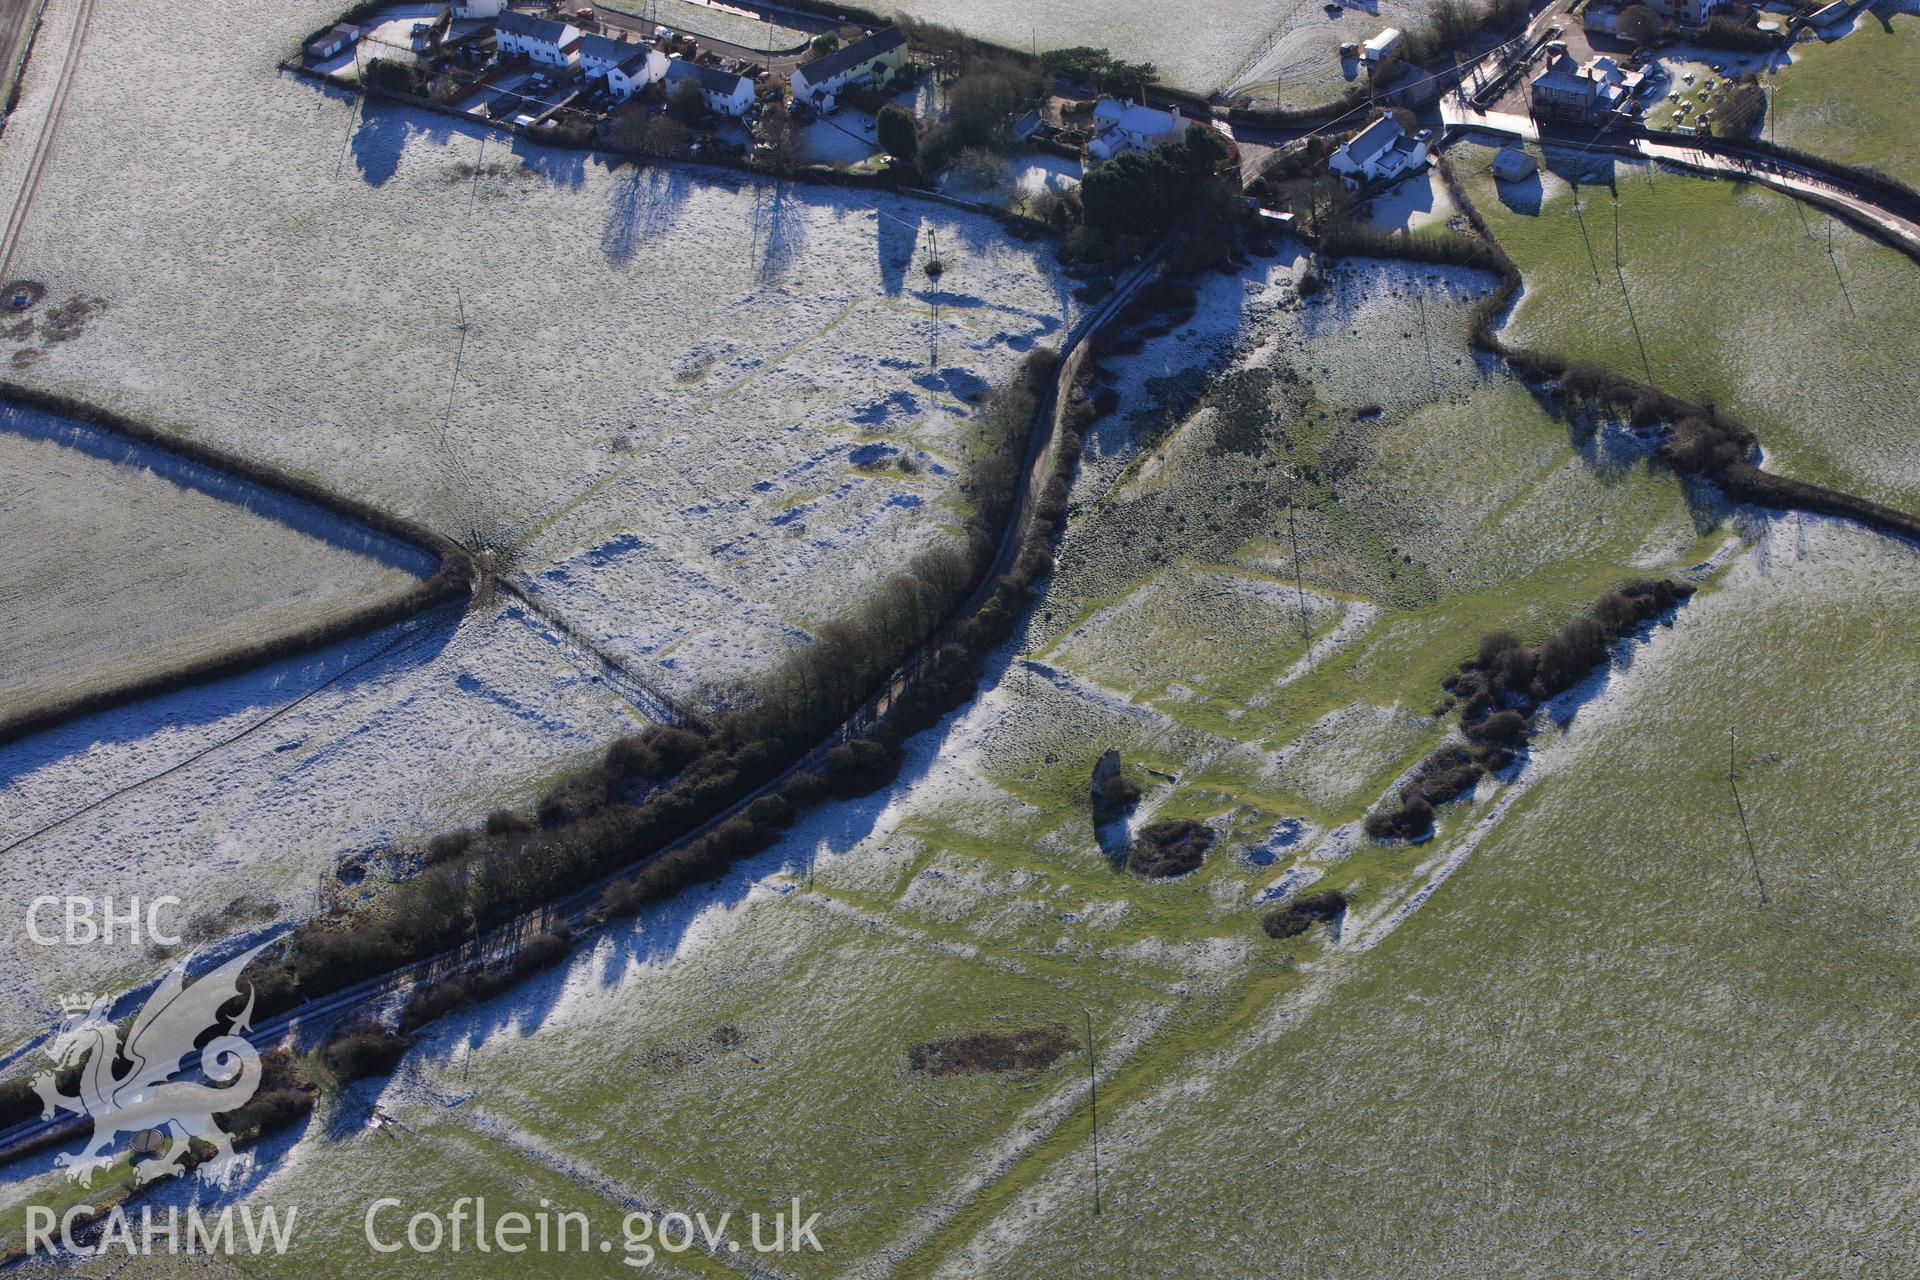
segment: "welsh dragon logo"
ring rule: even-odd
[[[81,1063],[77,1097],[61,1093],[54,1071],[42,1072],[32,1081],[44,1104],[43,1120],[63,1110],[93,1119],[93,1138],[80,1154],[62,1152],[54,1158],[71,1180],[90,1187],[93,1173],[115,1163],[111,1152],[120,1133],[164,1134],[165,1150],[138,1168],[135,1181],[143,1184],[181,1171],[192,1138],[212,1145],[216,1154],[197,1169],[203,1180],[219,1180],[236,1159],[230,1139],[212,1118],[250,1101],[261,1081],[261,1055],[245,1037],[254,1004],[250,984],[245,1005],[226,1030],[198,1050],[200,1072],[215,1084],[172,1080],[199,1039],[221,1023],[221,1010],[239,997],[238,976],[261,948],[255,948],[186,985],[187,957],[178,962],[136,1015],[123,1044],[109,1012],[111,996],[81,996],[63,1002],[65,1017],[46,1050],[58,1069]]]

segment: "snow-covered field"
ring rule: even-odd
[[[716,681],[740,673],[725,656],[750,646],[771,657],[792,633],[840,610],[877,573],[953,520],[968,439],[968,395],[1003,377],[1027,349],[1060,337],[1073,307],[1046,245],[1011,242],[996,223],[932,204],[779,183],[688,167],[611,167],[600,157],[516,144],[430,113],[361,104],[272,69],[274,59],[331,10],[326,2],[240,4],[229,19],[247,35],[184,61],[148,34],[153,26],[198,21],[195,5],[102,2],[95,14],[56,145],[12,270],[108,303],[79,336],[38,354],[24,376],[202,435],[459,534],[513,543],[530,574],[638,538],[649,548],[614,616],[574,619],[607,635],[660,618],[704,620],[675,642],[676,670]],[[36,59],[22,108],[7,128],[0,179],[18,180],[58,62]],[[871,447],[924,452],[943,467],[922,471],[913,503],[858,462]],[[915,265],[926,228],[937,230],[946,270],[935,290]],[[72,5],[53,0],[44,48],[61,51]],[[742,632],[733,607],[742,597],[778,619]]]
[[[1277,80],[1284,80],[1284,97],[1296,106],[1336,99],[1348,86],[1336,54],[1339,43],[1366,39],[1386,25],[1407,28],[1424,20],[1426,0],[1393,0],[1346,8],[1331,18],[1316,0],[1220,0],[1197,11],[1161,0],[1110,0],[1099,5],[1067,0],[890,0],[874,8],[948,26],[1015,48],[1103,47],[1122,60],[1155,63],[1163,83],[1200,94],[1230,89],[1271,99]]]
[[[1325,879],[1357,894],[1370,912],[1391,911],[1423,883],[1415,873],[1485,814],[1481,800],[1421,853],[1374,847],[1356,833],[1357,817],[1442,731],[1424,704],[1481,628],[1528,614],[1542,594],[1528,574],[1606,573],[1688,523],[1677,485],[1665,479],[1592,473],[1537,405],[1527,420],[1502,383],[1465,357],[1458,326],[1484,277],[1373,261],[1343,265],[1315,302],[1292,296],[1304,260],[1290,253],[1203,283],[1199,311],[1104,371],[1125,407],[1098,428],[1054,580],[1023,633],[992,664],[980,698],[909,744],[901,779],[871,797],[813,812],[781,844],[722,883],[591,938],[564,967],[430,1029],[395,1077],[352,1094],[330,1132],[362,1135],[340,1144],[315,1135],[268,1161],[252,1196],[311,1207],[333,1260],[355,1246],[348,1216],[399,1160],[422,1196],[470,1194],[492,1175],[451,1166],[477,1151],[486,1170],[512,1165],[522,1186],[570,1185],[592,1201],[715,1210],[796,1194],[827,1207],[828,1256],[795,1264],[796,1275],[931,1274],[934,1263],[1030,1252],[1035,1209],[1068,1211],[1051,1188],[1059,1155],[1077,1171],[1084,1153],[1084,1058],[1076,1054],[1030,1080],[926,1079],[905,1068],[905,1048],[925,1037],[1042,1020],[1096,1031],[1103,1115],[1158,1087],[1176,1093],[1219,1026],[1281,1018],[1345,964],[1322,934],[1278,949],[1257,928],[1272,895]],[[1112,744],[1146,792],[1124,829],[1160,817],[1199,817],[1220,833],[1200,872],[1152,885],[1116,867],[1119,831],[1091,826],[1084,796],[1094,756]],[[1308,574],[1304,626],[1286,552],[1286,510],[1262,478],[1275,450],[1369,406],[1348,515],[1300,511]],[[1436,580],[1451,563],[1475,567],[1462,591],[1410,609],[1355,597],[1374,571],[1352,544],[1402,538]],[[1180,411],[1195,372],[1265,368],[1312,413],[1277,398],[1256,445],[1228,432],[1219,388],[1192,414]],[[1436,506],[1408,505],[1393,490],[1411,455],[1445,450],[1449,435],[1497,411],[1502,435],[1432,471]],[[1556,514],[1529,514],[1499,471],[1504,461],[1558,494]],[[1000,1219],[998,1208],[1043,1177],[1046,1195]],[[360,1119],[376,1103],[404,1142],[365,1130]],[[1610,528],[1599,542],[1563,532],[1568,522]],[[1373,529],[1341,525],[1379,506]]]
[[[445,610],[323,652],[71,723],[0,750],[0,846],[13,881],[41,894],[177,896],[199,942],[275,917],[297,918],[314,907],[322,880],[350,855],[367,855],[458,823],[472,822],[497,805],[527,805],[532,784],[641,723],[641,715],[547,627],[514,606],[461,620]],[[59,994],[81,985],[115,990],[152,972],[159,958],[131,947],[42,948],[29,941],[18,913],[8,912],[0,936],[0,1048],[44,1025]]]
[[[226,649],[284,635],[410,587],[433,569],[431,556],[296,501],[71,420],[0,403],[0,545],[5,545],[8,571],[0,585],[0,633],[7,637],[0,665],[0,713],[15,713],[180,666]]]
[[[1048,244],[1013,242],[994,221],[911,200],[765,182],[691,167],[611,167],[601,158],[516,144],[433,114],[360,103],[274,69],[274,61],[337,8],[326,0],[233,5],[225,38],[184,59],[151,32],[203,22],[197,5],[100,0],[11,271],[47,283],[49,300],[98,299],[58,342],[8,329],[16,374],[287,468],[445,530],[509,548],[514,573],[551,608],[682,695],[730,685],[766,666],[964,514],[959,484],[975,444],[972,403],[1034,347],[1061,338],[1075,310]],[[388,636],[78,724],[0,755],[8,862],[37,886],[178,892],[208,919],[242,897],[300,910],[341,855],[419,836],[529,798],[541,781],[637,722],[637,712],[512,610],[417,625],[392,653]],[[53,0],[19,108],[0,141],[0,190],[17,190],[46,115],[79,6]],[[11,939],[3,999],[10,1029],[72,978],[103,984],[150,970],[151,956],[34,966]],[[917,267],[926,232],[937,231],[945,272],[935,289]]]

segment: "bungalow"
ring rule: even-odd
[[[891,77],[906,61],[907,42],[898,28],[890,27],[796,67],[791,76],[793,98],[823,108],[830,107],[849,82],[881,81]]]
[[[504,0],[452,0],[451,7],[453,19],[486,19],[499,17],[505,7]]]
[[[690,80],[698,85],[710,110],[721,115],[736,117],[745,115],[754,102],[754,88],[752,80],[710,65],[696,64],[683,59],[668,59],[666,81],[670,94],[679,83]]]
[[[358,40],[360,33],[359,28],[350,24],[337,24],[328,31],[315,36],[306,42],[305,51],[309,60],[316,63],[330,59],[353,45]]]
[[[1087,145],[1087,152],[1094,160],[1106,160],[1126,151],[1146,152],[1179,135],[1184,129],[1186,123],[1177,107],[1163,110],[1102,98],[1093,110],[1094,137]]]
[[[666,75],[669,58],[647,43],[617,39],[589,33],[580,41],[580,59],[583,72],[589,78],[606,78],[610,95],[622,102]]]
[[[1534,157],[1521,148],[1509,145],[1501,148],[1492,163],[1492,172],[1497,181],[1510,183],[1523,180],[1537,172],[1538,165]]]
[[[1350,191],[1358,191],[1376,184],[1390,184],[1422,167],[1427,161],[1429,131],[1423,130],[1411,138],[1391,116],[1382,115],[1353,138],[1336,150],[1329,160],[1329,171],[1335,174]]]
[[[1361,50],[1363,61],[1376,64],[1384,61],[1395,54],[1399,49],[1403,41],[1403,34],[1400,29],[1388,27],[1364,43]]]
[[[583,33],[570,23],[540,18],[506,9],[496,19],[496,45],[501,57],[523,55],[534,61],[555,66],[569,66],[577,61]]]

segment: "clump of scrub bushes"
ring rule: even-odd
[[[1346,895],[1336,890],[1326,890],[1300,896],[1287,906],[1270,911],[1262,920],[1262,927],[1270,938],[1283,939],[1304,934],[1314,923],[1336,919],[1348,908],[1349,900]]]
[[[1665,613],[1693,594],[1694,587],[1665,580],[1634,580],[1595,601],[1587,613],[1566,623],[1539,645],[1530,647],[1508,632],[1495,632],[1483,638],[1476,656],[1464,662],[1442,685],[1459,705],[1459,723],[1467,742],[1446,744],[1424,759],[1400,790],[1396,803],[1370,814],[1365,829],[1376,839],[1416,839],[1431,829],[1436,807],[1470,792],[1484,775],[1506,767],[1528,740],[1530,716],[1541,703],[1574,687],[1607,659],[1609,646],[1642,624]]]
[[[1212,829],[1200,822],[1184,819],[1156,821],[1144,827],[1135,836],[1128,858],[1128,867],[1147,878],[1164,878],[1186,874],[1199,868],[1214,837]]]

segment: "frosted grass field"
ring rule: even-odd
[[[1525,290],[1506,327],[1508,340],[1596,360],[1684,395],[1712,401],[1735,414],[1760,436],[1769,468],[1911,510],[1920,509],[1920,391],[1911,373],[1920,338],[1911,297],[1920,269],[1900,253],[1835,222],[1829,258],[1827,215],[1759,185],[1712,181],[1641,164],[1549,153],[1539,178],[1495,192],[1487,147],[1463,145],[1452,156],[1471,196],[1524,274]],[[1618,191],[1623,272],[1640,332],[1628,320],[1613,262],[1614,192]]]
[[[171,11],[106,2],[96,12],[57,145],[12,269],[48,283],[50,296],[97,295],[109,303],[78,338],[46,349],[23,375],[298,471],[449,532],[514,544],[529,575],[638,537],[648,548],[607,615],[574,618],[605,637],[667,618],[682,623],[663,680],[696,665],[689,683],[741,675],[736,646],[775,655],[790,633],[842,609],[877,574],[953,522],[970,442],[970,397],[1006,376],[1024,352],[1063,335],[1074,309],[1045,245],[1012,242],[996,223],[936,206],[666,166],[642,169],[506,141],[442,116],[359,102],[274,70],[272,62],[332,9],[318,0],[297,5],[241,4],[230,19],[247,37],[184,61],[147,36]],[[55,66],[37,59],[22,107],[9,129],[0,176],[18,174]],[[859,463],[872,451],[926,453],[913,504]],[[936,290],[917,269],[926,227],[937,230],[946,269]],[[741,598],[781,616],[746,634],[725,626]],[[88,139],[109,132],[142,155],[141,178]],[[55,0],[47,37],[56,50],[72,11]],[[218,253],[207,253],[207,227],[222,228]]]
[[[0,843],[11,873],[37,893],[179,896],[196,944],[276,920],[296,921],[315,907],[322,879],[349,855],[362,855],[374,875],[393,874],[380,853],[450,826],[476,822],[495,806],[529,806],[541,781],[645,722],[592,668],[569,656],[562,639],[516,606],[460,620],[443,611],[326,651],[70,723],[0,750]],[[116,990],[164,967],[161,956],[131,947],[40,948],[14,914],[0,936],[0,1050],[47,1025],[59,994],[79,986]]]
[[[1013,48],[1045,50],[1077,46],[1105,47],[1122,60],[1154,62],[1163,83],[1203,95],[1225,90],[1272,99],[1279,81],[1287,105],[1306,106],[1337,99],[1351,83],[1342,76],[1337,50],[1340,43],[1367,39],[1386,25],[1406,28],[1421,21],[1427,9],[1422,0],[1391,0],[1376,6],[1346,8],[1342,15],[1329,19],[1321,4],[1300,0],[1258,4],[1255,0],[1220,0],[1198,16],[1158,0],[1117,0],[1097,5],[1058,0],[891,0],[874,8],[948,26]]]
[[[1900,1273],[1910,1255],[1897,1168],[1911,1136],[1887,1102],[1912,1089],[1915,1046],[1904,989],[1919,901],[1911,855],[1920,839],[1903,779],[1886,763],[1915,748],[1915,723],[1884,695],[1920,679],[1913,653],[1892,640],[1920,609],[1913,549],[1837,523],[1787,518],[1668,631],[1660,631],[1539,755],[1544,776],[1443,890],[1362,964],[1332,958],[1323,977],[1335,989],[1317,1002],[1277,1001],[1220,1036],[1195,1038],[1171,1082],[1143,1069],[1101,1091],[1106,1213],[1134,1224],[1124,1240],[1083,1214],[1032,1231],[1032,1206],[1085,1202],[1085,1144],[1010,1180],[995,1204],[949,1235],[955,1247],[932,1274],[1013,1276],[1070,1265],[1164,1276],[1235,1267],[1249,1237],[1269,1242],[1271,1274],[1316,1276],[1331,1255],[1358,1274],[1432,1274],[1445,1258],[1473,1259],[1490,1274],[1529,1273],[1547,1258],[1567,1267],[1707,1277],[1753,1268],[1812,1277]],[[1728,724],[1738,727],[1737,764],[1770,902],[1762,906],[1725,781]]]
[[[1209,1105],[1215,1043],[1306,1011],[1353,963],[1322,931],[1282,946],[1257,930],[1263,895],[1318,878],[1355,894],[1354,925],[1376,926],[1404,903],[1507,789],[1489,785],[1421,849],[1369,847],[1351,824],[1441,732],[1425,710],[1443,672],[1492,624],[1539,630],[1646,560],[1693,562],[1698,540],[1677,484],[1642,470],[1601,474],[1568,445],[1565,427],[1465,358],[1458,325],[1484,278],[1366,261],[1339,267],[1323,302],[1298,303],[1289,284],[1303,264],[1289,255],[1211,284],[1194,319],[1112,365],[1114,382],[1144,385],[1201,350],[1225,373],[1242,366],[1294,369],[1313,413],[1276,400],[1260,454],[1222,454],[1216,403],[1168,427],[1148,413],[1103,424],[1102,449],[1083,475],[1057,578],[975,702],[910,743],[902,779],[870,798],[815,811],[781,844],[720,884],[594,937],[563,968],[432,1028],[396,1075],[350,1096],[344,1121],[268,1160],[254,1196],[309,1205],[326,1224],[325,1258],[342,1264],[357,1247],[350,1210],[378,1187],[387,1138],[351,1121],[376,1101],[410,1144],[394,1151],[423,1196],[466,1194],[511,1167],[523,1193],[559,1180],[583,1200],[721,1210],[797,1194],[831,1203],[828,1255],[795,1261],[792,1275],[959,1273],[1012,1255],[1066,1269],[1085,1242],[1084,1189],[1070,1181],[1087,1156],[1084,1057],[1073,1053],[1033,1080],[921,1078],[905,1069],[906,1047],[934,1035],[1057,1020],[1082,1039],[1081,1008],[1092,1010],[1100,1054],[1104,1153],[1110,1087],[1127,1122],[1110,1140],[1131,1161],[1155,1129],[1130,1108],[1154,1089],[1199,1106],[1306,1109],[1318,1117],[1353,1081],[1313,1094],[1233,1076]],[[1327,448],[1315,412],[1352,421],[1363,394],[1379,405],[1334,515],[1307,526],[1310,645],[1298,635],[1270,511],[1220,507],[1217,494],[1248,482],[1276,448]],[[1113,867],[1125,830],[1094,830],[1083,797],[1094,755],[1115,744],[1147,790],[1130,823],[1196,816],[1220,832],[1201,872],[1151,885]],[[1392,489],[1409,463],[1493,408],[1505,433],[1434,478],[1431,508],[1357,488],[1350,504],[1391,521],[1370,535],[1340,516],[1348,483]],[[1342,592],[1385,530],[1419,552],[1432,582],[1459,564],[1465,583],[1397,606]],[[1284,1148],[1242,1143],[1204,1118],[1195,1122],[1226,1163],[1256,1162],[1241,1176],[1267,1234],[1280,1207],[1259,1167]],[[1366,363],[1417,323],[1423,299],[1438,359],[1401,352],[1363,382]],[[1115,530],[1173,531],[1184,516],[1192,535],[1158,555],[1129,560]],[[1562,496],[1551,518],[1515,501],[1505,466]],[[1129,1212],[1155,1224],[1192,1206],[1135,1202]],[[1605,524],[1605,537],[1571,538],[1560,525]],[[744,1033],[734,1050],[712,1039],[721,1025]]]
[[[56,342],[9,331],[14,375],[219,444],[462,536],[508,548],[520,583],[662,687],[687,698],[736,687],[966,516],[958,484],[977,445],[972,406],[1033,347],[1060,340],[1076,312],[1047,245],[1013,242],[995,222],[912,201],[770,184],[693,168],[626,166],[504,141],[437,115],[360,103],[275,70],[273,63],[335,9],[324,2],[237,5],[227,16],[234,37],[183,60],[150,37],[155,25],[201,22],[197,6],[97,5],[73,88],[11,272],[47,283],[48,299],[101,298],[78,332]],[[390,635],[73,726],[0,754],[9,858],[51,885],[169,884],[210,920],[235,901],[300,914],[340,857],[407,842],[535,798],[543,782],[640,723],[639,714],[546,626],[516,610],[426,622],[391,655],[367,656]],[[53,0],[19,108],[0,143],[0,182],[18,185],[47,110],[77,6]],[[79,974],[8,964],[7,1029],[36,1024],[55,982],[134,980],[157,958],[115,954]],[[926,229],[937,230],[945,271],[935,289],[918,268]]]
[[[6,636],[6,659],[0,666],[0,714],[16,713],[179,667],[230,647],[285,635],[405,590],[434,569],[432,558],[381,534],[349,528],[329,514],[76,422],[0,405],[0,542],[7,546],[10,570],[0,589],[0,633]]]
[[[1920,74],[1920,12],[1908,5],[1895,10],[1861,11],[1853,18],[1851,28],[1838,41],[1800,40],[1793,46],[1791,64],[1778,70],[1771,104],[1773,140],[1843,163],[1868,166],[1910,186],[1920,183],[1920,145],[1910,120],[1911,86]]]

